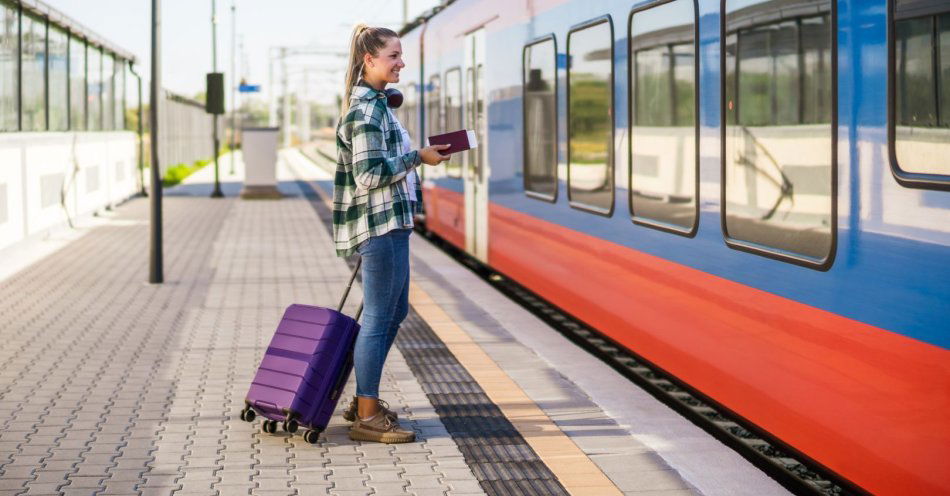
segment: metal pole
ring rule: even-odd
[[[232,99],[230,149],[230,174],[235,175],[235,161],[236,129],[236,115],[237,111],[236,88],[238,79],[236,68],[236,1],[232,0],[232,5],[231,9],[232,15],[232,36],[231,59],[231,90]]]
[[[268,53],[269,70],[268,77],[268,89],[269,103],[268,112],[268,127],[277,127],[276,102],[276,94],[274,84],[274,60],[270,49]]]
[[[219,175],[219,168],[218,153],[220,145],[218,131],[218,115],[216,112],[213,116],[213,152],[215,172],[215,183],[214,190],[211,195],[212,198],[220,198],[224,196],[220,188]],[[216,8],[216,0],[212,0],[212,54],[213,68],[212,72],[217,73],[216,40],[216,29],[217,25]]]
[[[161,72],[160,55],[160,0],[152,0],[151,66],[150,101],[150,108],[151,188],[151,224],[150,269],[149,282],[154,284],[163,283],[162,236],[162,198],[158,140],[159,136],[158,129]]]
[[[403,8],[403,26],[407,25],[408,23],[408,0],[403,0],[402,4]]]

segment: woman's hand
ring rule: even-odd
[[[449,149],[451,147],[447,144],[435,145],[424,147],[419,151],[422,162],[428,165],[436,165],[449,159],[451,155],[442,155],[439,151]]]

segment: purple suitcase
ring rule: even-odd
[[[280,421],[284,431],[294,433],[301,425],[309,428],[303,435],[307,442],[316,443],[320,433],[324,431],[335,409],[345,384],[352,370],[352,349],[360,326],[357,322],[362,305],[354,319],[343,314],[338,310],[292,303],[286,310],[273,337],[247,394],[241,416],[242,420],[253,421],[257,414],[266,417],[261,430],[274,434]],[[359,268],[358,262],[338,308],[342,308]]]

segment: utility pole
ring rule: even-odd
[[[274,59],[270,49],[268,55],[269,70],[268,77],[268,95],[269,99],[268,114],[268,127],[272,128],[277,126],[276,91],[275,93],[274,76]]]
[[[303,74],[304,76],[304,86],[298,101],[298,109],[299,135],[302,143],[307,143],[310,141],[311,128],[310,124],[309,99],[308,101],[309,91],[309,70],[305,69]]]
[[[283,96],[282,107],[283,112],[281,117],[283,136],[283,147],[289,147],[291,142],[290,135],[290,97],[288,89],[288,77],[286,64],[287,52],[287,47],[281,47],[281,63]]]
[[[230,175],[235,175],[235,157],[236,135],[237,131],[236,124],[237,104],[236,93],[236,89],[238,82],[238,77],[236,69],[236,0],[232,0],[231,12],[232,14],[232,36],[231,59],[231,102],[232,106],[231,117],[230,156]]]
[[[219,175],[219,163],[218,158],[220,145],[219,141],[218,116],[216,112],[213,116],[213,153],[215,168],[215,183],[214,190],[211,196],[213,198],[221,198],[224,196],[220,188]],[[216,10],[216,0],[212,0],[212,14],[211,18],[212,24],[212,49],[213,73],[217,73],[217,68],[216,43],[217,39],[216,34],[217,23]],[[211,97],[207,93],[206,98]],[[223,99],[223,95],[220,97]]]
[[[151,59],[150,108],[149,112],[150,124],[151,172],[150,259],[149,282],[155,284],[163,283],[162,230],[162,195],[158,141],[159,137],[159,112],[161,75],[160,52],[160,0],[152,0]]]

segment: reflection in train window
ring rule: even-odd
[[[613,198],[613,98],[612,94],[613,84],[613,42],[612,25],[609,18],[602,18],[573,29],[568,35],[567,49],[568,57],[568,194],[571,205],[577,208],[607,215],[612,214]]]
[[[556,45],[554,37],[551,36],[525,47],[523,57],[523,82],[524,100],[523,104],[524,132],[524,187],[529,196],[554,201],[557,194],[557,129],[556,74]]]
[[[830,258],[833,242],[833,150],[834,130],[832,124],[833,97],[831,0],[727,0],[725,4],[724,77],[725,100],[724,157],[724,210],[726,234],[731,245],[779,256],[789,255],[803,263],[814,264]]]
[[[903,172],[918,174],[931,174],[941,176],[938,180],[950,180],[950,12],[911,18],[898,18],[894,24],[894,56],[893,67],[894,99],[894,148],[897,164]],[[950,6],[944,4],[941,10],[948,11]]]
[[[630,210],[635,220],[646,225],[670,229],[677,232],[690,232],[696,221],[696,180],[698,129],[696,114],[695,10],[693,0],[676,0],[633,13],[630,20],[631,87],[631,133]]]
[[[444,125],[444,129],[448,132],[462,129],[464,127],[461,101],[462,93],[462,85],[460,69],[456,68],[446,72],[445,76]],[[452,154],[450,159],[445,164],[445,170],[449,177],[461,178],[461,162],[462,158],[461,154]]]

